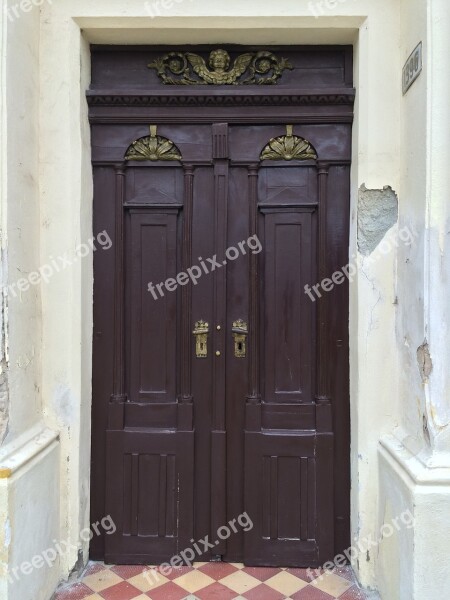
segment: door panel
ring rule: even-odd
[[[255,433],[246,432],[246,472],[251,474],[251,482],[247,485],[246,506],[248,513],[254,517],[255,527],[245,536],[245,563],[251,565],[271,565],[275,566],[321,564],[326,560],[333,548],[332,527],[332,499],[329,494],[324,495],[320,493],[332,476],[332,436],[320,436],[305,432],[299,432],[281,435],[273,432]]]
[[[345,283],[313,302],[304,290],[348,263],[349,180],[351,127],[348,123],[334,122],[320,106],[314,122],[300,123],[285,116],[289,106],[273,107],[273,117],[263,124],[256,113],[229,119],[230,108],[202,110],[197,123],[191,110],[178,106],[172,120],[148,109],[144,116],[133,109],[127,120],[112,124],[106,117],[93,127],[95,233],[106,230],[114,243],[110,252],[95,253],[93,455],[94,515],[111,514],[117,526],[116,533],[95,541],[93,556],[111,562],[152,564],[165,561],[206,536],[218,543],[198,560],[244,561],[248,565],[317,567],[348,545],[349,486],[348,329],[348,290]],[[123,159],[131,141],[148,135],[148,125],[157,122],[158,135],[173,141],[181,156],[180,160],[135,161]],[[272,139],[289,135],[289,122],[294,122],[294,135],[305,138],[317,152],[318,158],[262,160],[261,153]],[[250,532],[237,531],[226,540],[218,539],[217,530],[246,511],[254,525]],[[198,357],[195,330],[200,321],[206,329],[206,356]],[[233,329],[240,320],[247,326],[245,345],[236,349]],[[177,284],[178,274],[197,267],[197,278]],[[232,246],[239,253],[233,261],[225,253]],[[258,238],[260,252],[247,241]]]
[[[265,212],[264,218],[265,262],[264,293],[265,311],[264,325],[265,353],[264,359],[265,373],[264,401],[268,403],[292,403],[312,401],[312,361],[314,354],[312,327],[314,312],[311,302],[304,293],[304,286],[313,279],[311,270],[316,259],[313,245],[312,216],[309,212]]]
[[[167,293],[156,302],[144,283],[149,282],[160,282],[177,276],[177,229],[178,213],[177,209],[165,214],[132,209],[129,213],[130,226],[129,255],[129,280],[130,296],[129,315],[130,319],[129,338],[130,353],[129,368],[129,396],[135,403],[176,403],[176,398],[178,329],[177,324],[177,295]]]

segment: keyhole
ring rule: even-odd
[[[239,342],[238,345],[238,349],[241,353],[242,352],[243,346],[242,342]]]

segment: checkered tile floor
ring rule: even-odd
[[[216,563],[196,563],[193,568],[183,567],[176,569],[168,577],[158,573],[153,577],[144,577],[144,572],[148,567],[130,566],[106,566],[101,563],[90,563],[80,582],[70,584],[59,589],[55,596],[55,600],[225,600],[330,600],[363,600],[367,597],[358,589],[351,569],[342,569],[332,574],[326,574],[318,581],[310,581],[304,569],[286,569],[245,567],[240,564]]]

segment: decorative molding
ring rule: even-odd
[[[38,425],[31,430],[31,438],[20,436],[19,439],[5,446],[0,453],[0,479],[8,480],[32,461],[39,457],[44,458],[44,453],[49,452],[58,447],[59,441],[59,432]]]
[[[387,434],[380,439],[378,453],[390,464],[391,468],[401,476],[405,477],[404,481],[409,487],[422,486],[426,486],[441,487],[450,486],[450,470],[449,457],[448,453],[441,457],[443,459],[437,467],[426,463],[423,459],[427,453],[425,449],[417,454],[413,454],[394,434]],[[427,462],[429,463],[432,453]]]
[[[297,160],[317,160],[317,153],[311,143],[303,138],[293,134],[293,125],[286,125],[286,135],[274,138],[272,138],[263,150],[260,157],[261,161],[268,160],[284,160],[288,161]]]
[[[197,95],[179,94],[170,95],[166,94],[143,94],[137,93],[125,95],[113,93],[105,93],[92,91],[88,92],[87,99],[89,106],[116,107],[120,106],[143,107],[171,107],[175,106],[190,107],[223,107],[258,106],[353,106],[355,99],[355,91],[349,88],[348,92],[338,93],[312,93],[294,94],[290,93],[273,95],[265,94],[212,95],[206,94]]]
[[[211,52],[207,61],[198,54],[187,52],[171,52],[158,58],[149,64],[148,68],[155,69],[163,84],[168,85],[246,85],[250,84],[263,85],[275,85],[286,69],[293,70],[292,66],[287,59],[277,57],[271,52],[267,51],[251,52],[242,54],[235,59],[232,68],[230,54],[222,49],[216,49]]]
[[[150,136],[143,137],[133,142],[129,147],[125,155],[125,160],[136,161],[174,161],[182,159],[181,153],[176,145],[172,141],[167,138],[157,135],[157,125],[150,125]]]

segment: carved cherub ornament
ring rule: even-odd
[[[175,85],[236,85],[249,84],[266,85],[275,84],[282,74],[284,70],[293,68],[287,59],[279,59],[272,53],[267,51],[251,52],[240,55],[235,59],[232,67],[230,69],[231,59],[229,53],[222,49],[212,50],[209,56],[208,63],[200,55],[189,52],[183,53],[172,52],[150,63],[147,67],[156,69],[159,76],[164,84]]]

